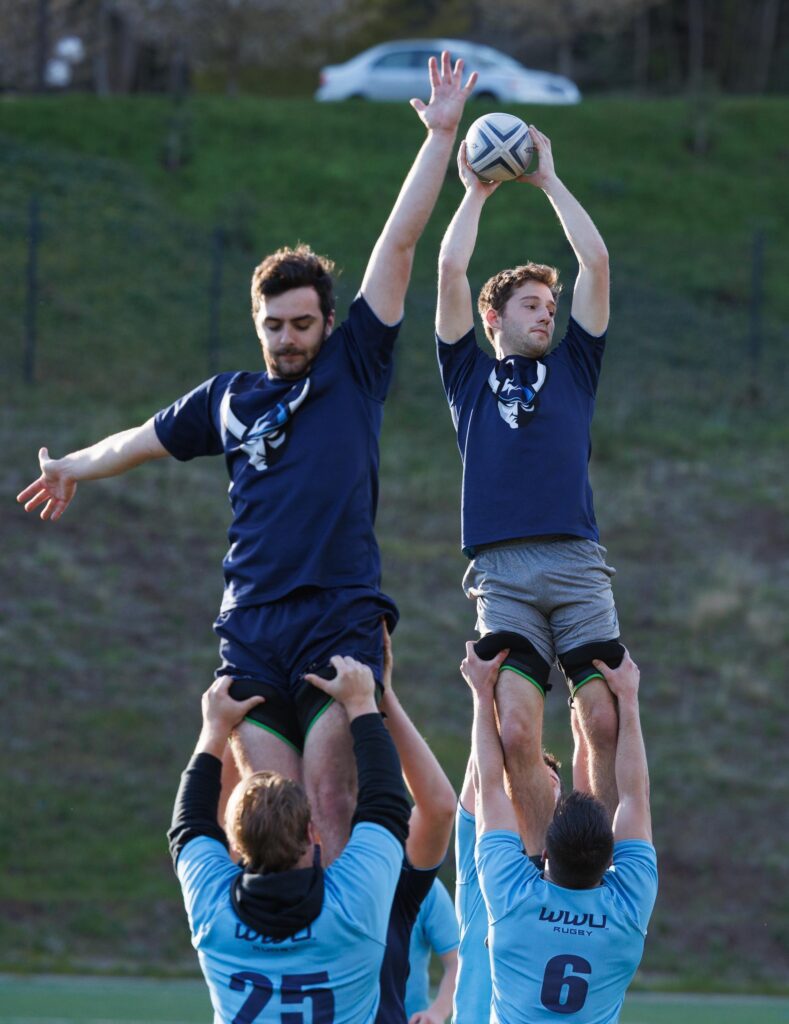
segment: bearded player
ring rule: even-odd
[[[41,519],[56,521],[70,504],[78,482],[117,475],[147,461],[170,456],[180,460],[224,454],[228,468],[233,519],[224,566],[226,587],[215,629],[220,639],[220,674],[235,678],[233,697],[266,696],[238,729],[237,757],[245,774],[265,768],[305,782],[323,843],[325,862],[332,861],[347,840],[355,792],[351,739],[345,714],[327,695],[304,680],[305,672],[323,668],[331,655],[350,656],[370,666],[380,682],[382,666],[381,616],[393,627],[398,615],[393,601],[380,591],[380,556],[373,530],[378,494],[378,444],[384,402],[392,376],[392,359],[415,249],[440,191],[464,106],[477,79],[474,73],[463,87],[463,61],[453,66],[447,53],[429,62],[430,102],[410,101],[428,133],[371,255],[359,293],[343,323],[336,324],[330,262],[303,246],[278,251],[259,264],[252,278],[252,313],[265,364],[263,373],[220,373],[144,423],[56,460],[40,450],[41,475],[17,497],[27,510],[42,508]]]

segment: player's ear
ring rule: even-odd
[[[324,340],[328,337],[333,329],[335,320],[335,313],[333,310],[328,316],[325,321],[324,336]]]
[[[497,329],[500,325],[500,315],[493,307],[489,307],[484,314],[484,319],[487,326],[492,329]]]

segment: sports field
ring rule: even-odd
[[[68,1024],[75,1022],[90,1024],[208,1024],[212,1015],[203,981],[35,976],[21,977],[0,976],[0,1024]],[[703,995],[699,996],[634,994],[628,997],[621,1020],[622,1024],[779,1024],[789,1019],[789,999]]]

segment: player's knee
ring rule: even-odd
[[[602,661],[611,668],[617,668],[621,663],[625,649],[618,639],[598,641],[585,644],[559,655],[559,663],[574,699],[582,688],[594,679],[605,681],[602,672],[593,665],[594,660]]]
[[[508,648],[509,652],[499,671],[510,670],[521,676],[538,690],[544,696],[552,686],[548,681],[550,666],[526,637],[511,631],[497,631],[485,635],[474,644],[476,655],[484,660],[491,660],[501,651]]]
[[[530,757],[539,755],[541,734],[541,723],[532,716],[510,708],[506,715],[500,717],[500,732],[502,745],[507,761],[522,760]]]
[[[609,691],[593,684],[585,693],[582,689],[576,701],[576,706],[580,713],[581,724],[586,741],[591,748],[598,752],[605,749],[615,750],[618,736],[618,717],[615,703]]]

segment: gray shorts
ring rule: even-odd
[[[463,587],[467,597],[476,601],[477,613],[476,627],[480,635],[509,629],[526,636],[550,665],[556,657],[586,643],[618,638],[619,628],[611,582],[616,570],[605,562],[606,549],[592,540],[580,538],[558,539],[519,540],[490,546],[479,552],[470,563],[463,580]]]

